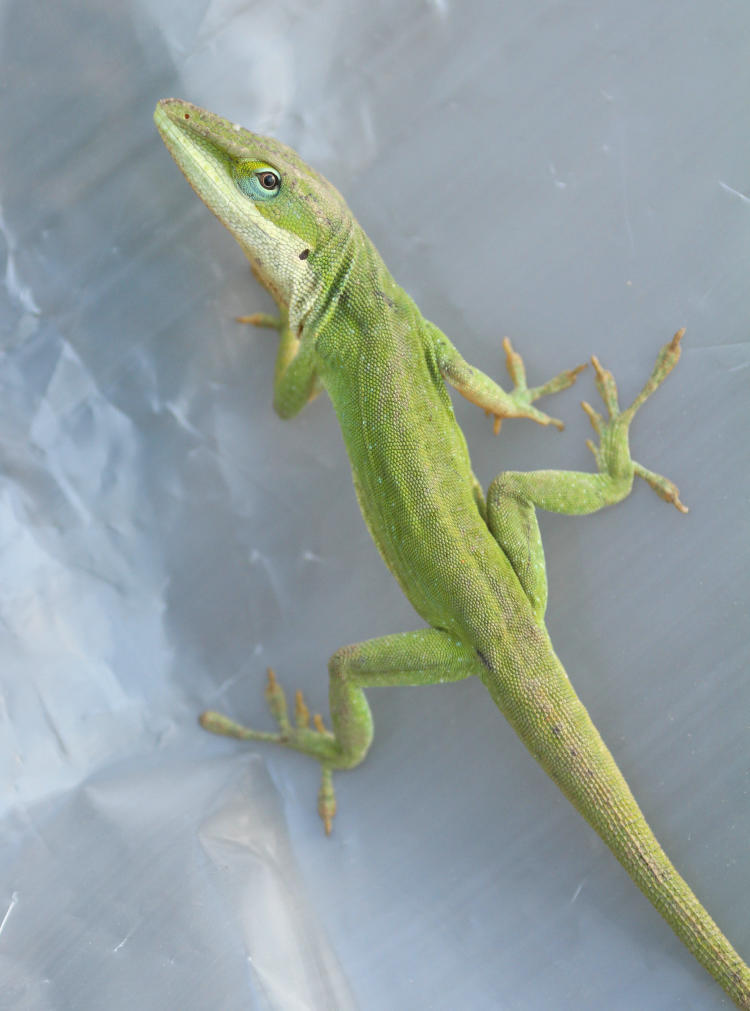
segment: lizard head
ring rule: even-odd
[[[327,180],[301,160],[293,150],[273,139],[259,136],[223,118],[179,99],[162,99],[155,109],[154,120],[165,144],[198,196],[233,234],[249,258],[256,276],[282,306],[289,307],[296,303],[299,316],[323,287],[323,275],[331,258],[325,251],[332,239],[345,233],[351,218],[343,198]]]

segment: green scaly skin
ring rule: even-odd
[[[323,387],[339,417],[362,513],[381,555],[428,628],[351,645],[335,652],[329,663],[332,732],[316,717],[312,728],[304,701],[298,692],[294,722],[289,721],[283,693],[271,671],[266,695],[279,729],[275,734],[250,730],[215,712],[204,713],[200,720],[205,728],[241,739],[276,742],[308,754],[320,763],[323,774],[318,809],[329,832],[335,807],[331,772],[358,765],[372,741],[372,719],[362,688],[377,685],[437,683],[478,676],[534,756],[609,847],[650,901],[740,1008],[750,1009],[750,971],[674,868],[654,836],[554,652],[544,624],[547,589],[543,552],[535,514],[537,508],[573,515],[587,514],[626,498],[637,475],[683,512],[675,485],[631,460],[627,433],[635,412],[675,366],[679,356],[682,330],[661,350],[649,380],[630,408],[620,411],[614,378],[593,359],[596,384],[607,410],[604,418],[584,403],[599,441],[593,450],[598,473],[551,471],[499,474],[485,498],[473,473],[464,436],[455,421],[445,381],[500,422],[515,417],[561,425],[532,405],[539,397],[571,386],[579,369],[566,371],[541,387],[528,389],[521,357],[504,341],[513,390],[508,393],[465,361],[440,329],[424,319],[410,297],[399,288],[336,189],[283,144],[254,134],[185,102],[168,98],[158,104],[154,118],[165,144],[196,193],[239,241],[257,277],[278,302],[280,317],[248,316],[247,322],[278,328],[280,340],[274,383],[274,407],[284,418],[294,415]]]

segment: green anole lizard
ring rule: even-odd
[[[363,689],[369,686],[430,684],[477,676],[537,760],[601,838],[686,945],[739,1006],[750,1011],[750,971],[663,852],[554,651],[544,624],[547,590],[544,558],[535,509],[582,516],[626,498],[637,475],[684,513],[675,484],[631,460],[628,433],[633,416],[678,362],[682,329],[660,350],[650,378],[629,408],[620,410],[614,376],[592,357],[597,388],[606,408],[605,417],[583,403],[599,441],[591,444],[598,472],[502,472],[491,484],[485,497],[473,473],[465,439],[455,420],[445,382],[494,417],[495,432],[506,417],[562,426],[533,405],[538,398],[570,387],[582,366],[562,373],[541,386],[528,388],[522,359],[505,339],[506,362],[514,387],[509,393],[468,363],[395,281],[336,189],[283,143],[256,135],[187,102],[167,98],[158,103],[154,118],[165,144],[193,189],[240,243],[257,278],[277,301],[279,318],[256,314],[245,321],[278,329],[280,339],[274,378],[274,407],[283,418],[294,416],[323,388],[330,397],[340,423],[363,516],[382,557],[427,627],[340,648],[329,660],[331,732],[317,716],[312,724],[300,693],[290,721],[283,692],[270,670],[266,695],[279,732],[253,731],[216,712],[204,712],[200,723],[209,730],[245,740],[272,741],[307,754],[320,763],[323,777],[317,806],[328,833],[335,811],[332,772],[359,765],[370,747],[374,727]]]

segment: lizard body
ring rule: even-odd
[[[643,477],[660,496],[685,512],[674,484],[631,460],[627,433],[634,414],[678,362],[682,330],[662,349],[646,385],[630,407],[620,410],[614,378],[593,357],[596,385],[608,411],[606,419],[584,403],[598,437],[596,474],[551,471],[500,473],[485,497],[473,473],[465,438],[455,421],[446,381],[494,417],[496,431],[504,417],[526,417],[543,424],[561,424],[532,406],[539,397],[571,386],[581,368],[566,371],[542,386],[529,389],[521,358],[505,340],[506,360],[514,387],[510,394],[466,362],[439,328],[424,319],[410,297],[398,286],[337,191],[285,145],[254,134],[186,102],[166,98],[157,107],[155,119],[163,140],[195,191],[239,241],[258,279],[276,299],[281,317],[253,316],[246,321],[278,328],[280,339],[274,382],[274,406],[284,418],[294,415],[323,388],[328,393],[339,419],[363,516],[383,558],[427,628],[338,649],[329,662],[332,733],[316,718],[313,727],[300,694],[292,724],[281,689],[270,671],[267,699],[280,728],[276,734],[252,730],[214,712],[202,714],[205,728],[242,739],[275,741],[310,755],[321,763],[322,781],[318,807],[328,832],[335,810],[332,771],[357,766],[372,743],[372,722],[363,687],[384,684],[424,684],[478,676],[534,756],[606,843],[649,899],[740,1008],[750,1009],[750,971],[674,868],[657,841],[555,653],[544,624],[547,590],[543,551],[535,514],[537,508],[575,515],[588,513],[626,498],[636,476]]]

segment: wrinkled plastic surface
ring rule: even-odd
[[[231,239],[194,197],[161,144],[150,118],[158,97],[179,95],[288,142],[337,183],[400,281],[475,365],[501,376],[500,338],[509,333],[536,382],[595,353],[615,371],[625,401],[639,389],[662,342],[687,325],[683,361],[634,424],[634,457],[677,481],[691,512],[684,518],[641,485],[626,504],[591,518],[544,517],[552,640],[665,847],[737,947],[750,957],[748,581],[750,146],[750,13],[742,4],[490,2],[264,4],[12,0],[1,5],[2,117],[0,160],[4,278],[0,380],[0,664],[4,811],[0,871],[0,1005],[25,1011],[179,1009],[594,1008],[719,1009],[728,1003],[529,757],[478,684],[372,691],[376,744],[362,768],[337,778],[340,815],[327,841],[315,812],[317,770],[299,756],[210,737],[194,721],[207,704],[265,728],[264,666],[326,710],[326,657],[345,642],[413,627],[417,623],[369,541],[357,509],[335,417],[323,397],[291,423],[270,410],[274,335],[237,325],[235,315],[271,308]],[[590,467],[578,399],[597,397],[589,373],[553,404],[568,426],[564,434],[508,422],[496,441],[482,413],[463,402],[455,406],[483,482],[503,467]]]

